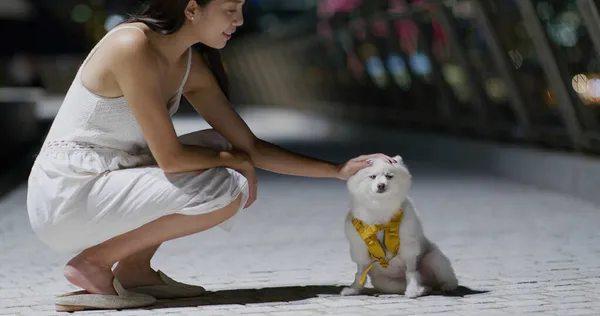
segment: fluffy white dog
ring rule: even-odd
[[[431,290],[452,291],[457,288],[458,282],[450,261],[437,246],[425,237],[420,219],[408,194],[412,184],[412,177],[400,156],[396,156],[394,164],[378,159],[372,160],[372,165],[361,170],[347,181],[350,198],[350,210],[345,221],[345,234],[350,246],[351,259],[356,263],[357,269],[353,284],[343,289],[340,295],[355,295],[360,293],[368,275],[374,288],[380,293],[395,294],[403,294],[407,297],[414,298],[427,294]]]

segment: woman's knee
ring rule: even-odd
[[[243,205],[241,204],[246,200],[243,194],[241,192],[234,200],[224,207],[219,210],[223,212],[224,216],[228,219],[232,217],[240,210]]]
[[[234,200],[225,206],[219,209],[206,214],[192,215],[197,218],[199,223],[203,226],[208,223],[212,227],[216,226],[220,224],[233,217],[241,208],[245,202],[245,198],[243,194],[239,194]]]

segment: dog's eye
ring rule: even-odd
[[[370,177],[371,179],[375,179],[376,177],[376,175],[371,175]]]
[[[387,175],[386,176],[386,177],[388,180],[393,178],[393,175],[389,174]]]

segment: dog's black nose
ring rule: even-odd
[[[377,187],[379,191],[383,191],[386,187],[387,186],[383,183],[379,183],[377,186]]]

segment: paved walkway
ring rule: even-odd
[[[201,299],[161,302],[156,307],[140,310],[83,312],[78,314],[139,315],[294,315],[504,315],[536,312],[540,315],[600,315],[600,216],[600,209],[579,200],[490,177],[443,172],[425,167],[417,167],[414,171],[416,183],[412,194],[419,208],[427,233],[451,258],[464,289],[462,295],[448,297],[432,296],[411,300],[395,295],[344,297],[338,295],[343,285],[351,283],[355,268],[350,260],[341,227],[346,208],[344,184],[338,181],[301,179],[261,174],[258,201],[253,208],[244,212],[232,233],[215,230],[164,244],[153,263],[175,279],[205,285],[211,292]],[[0,201],[0,315],[54,315],[53,295],[73,289],[61,277],[62,266],[69,257],[53,253],[34,237],[28,224],[25,206],[25,188],[21,187]]]

